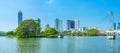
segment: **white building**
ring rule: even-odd
[[[78,30],[79,30],[79,20],[76,19],[75,22],[75,29]]]

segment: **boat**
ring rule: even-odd
[[[57,38],[61,38],[65,37],[61,34],[57,36],[59,37]]]
[[[111,31],[107,31],[107,35],[108,39],[113,40],[116,38],[116,34],[114,30],[109,30]]]
[[[108,39],[113,40],[115,39],[115,35],[110,35],[109,34]]]

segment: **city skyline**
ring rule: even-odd
[[[119,8],[120,10],[119,4],[120,6],[120,1],[118,0],[113,1],[115,0],[78,0],[80,1],[76,0],[14,0],[10,1],[6,0],[0,0],[0,6],[3,6],[0,9],[1,13],[0,11],[0,31],[8,31],[13,30],[17,28],[18,24],[17,21],[18,23],[17,14],[20,9],[22,11],[24,15],[23,16],[23,20],[27,19],[31,19],[31,18],[35,20],[39,18],[40,18],[42,27],[43,29],[45,25],[48,24],[52,27],[54,27],[54,19],[57,18],[63,20],[63,21],[68,20],[73,20],[78,19],[80,22],[80,27],[85,27],[83,26],[87,27],[86,26],[90,28],[94,27],[98,27],[96,28],[103,30],[108,30],[109,28],[109,24],[110,26],[109,20],[110,16],[109,15],[110,11],[113,11],[114,18],[114,22],[118,23],[119,21],[120,23],[120,13]],[[63,25],[66,23],[64,22],[63,22]],[[66,27],[64,25],[63,27]],[[64,29],[66,28],[63,28]]]

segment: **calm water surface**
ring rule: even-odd
[[[34,38],[22,39],[10,38],[4,37],[0,37],[0,53],[120,53],[120,48],[119,50],[120,42],[120,38],[118,35],[116,39],[117,40],[108,40],[106,36],[102,36],[90,37],[68,37],[70,36],[66,37],[68,36],[64,37],[63,39],[57,38]]]

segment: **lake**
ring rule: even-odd
[[[120,43],[120,36],[118,36],[117,35],[116,40],[111,40],[107,39],[107,36],[102,36],[86,37],[76,37],[66,36],[63,38],[25,38],[27,39],[22,38],[16,39],[18,38],[12,38],[2,37],[1,35],[0,40],[0,53],[120,53],[120,47],[119,49]]]

